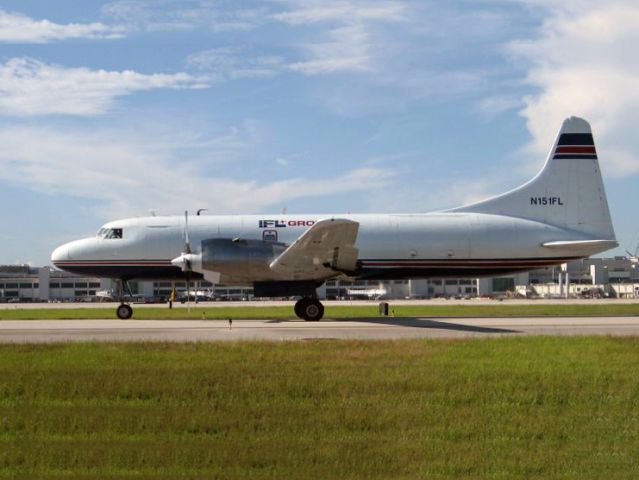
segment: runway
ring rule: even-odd
[[[0,321],[0,343],[30,343],[92,341],[162,341],[183,342],[257,340],[271,341],[325,339],[367,339],[374,340],[412,338],[450,338],[489,337],[535,335],[639,335],[639,316],[616,317],[545,317],[491,318],[371,318],[328,320],[309,322],[289,320],[234,320],[231,326],[228,321],[216,320],[33,320]]]

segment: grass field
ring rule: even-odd
[[[398,317],[484,317],[515,316],[590,316],[639,315],[639,302],[632,304],[616,304],[611,302],[604,304],[580,304],[496,305],[405,305],[391,306],[391,312]],[[292,306],[209,307],[178,308],[170,310],[166,307],[136,308],[134,304],[134,319],[224,319],[228,318],[243,319],[275,319],[296,318]],[[0,320],[21,319],[92,319],[115,318],[115,308],[79,308],[0,309]],[[378,306],[331,306],[326,307],[325,318],[339,318],[374,317],[378,316]]]
[[[639,477],[639,338],[588,338],[529,337],[458,341],[391,341],[383,342],[327,341],[270,343],[198,344],[76,344],[0,346],[0,478],[293,478],[366,478],[495,478],[630,479]]]

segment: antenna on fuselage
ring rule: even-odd
[[[196,213],[197,216],[200,216],[201,212],[208,211],[208,209],[206,208],[200,208],[202,209],[198,209]]]

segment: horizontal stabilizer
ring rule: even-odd
[[[563,241],[558,241],[546,242],[542,244],[543,247],[552,248],[582,247],[599,247],[603,248],[608,249],[614,248],[618,246],[618,242],[615,240],[602,240],[596,239],[594,240],[585,240]]]

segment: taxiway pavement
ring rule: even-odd
[[[329,320],[310,322],[291,320],[233,320],[232,325],[226,320],[119,320],[112,319],[96,320],[9,320],[0,322],[0,343],[29,343],[91,341],[165,341],[186,342],[209,341],[260,340],[270,341],[324,339],[360,339],[445,338],[492,337],[511,335],[612,335],[618,336],[639,335],[639,316],[621,316],[617,317],[535,317],[481,318],[391,318],[387,317]]]

